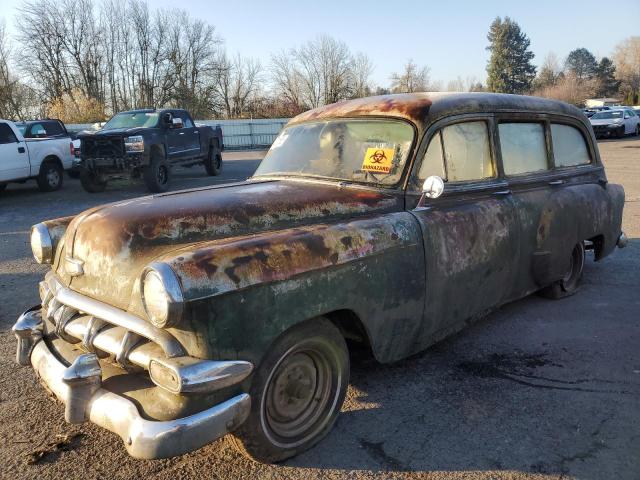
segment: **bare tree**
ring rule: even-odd
[[[640,36],[632,36],[623,41],[616,46],[614,51],[613,58],[615,66],[617,79],[621,82],[620,90],[627,98],[627,102],[635,104],[640,103]]]
[[[371,94],[371,90],[370,79],[374,69],[372,61],[366,54],[359,52],[352,58],[351,75],[351,96],[354,98],[358,98],[367,96]]]
[[[478,82],[475,76],[469,76],[464,79],[459,76],[456,79],[448,82],[446,90],[452,92],[466,92],[475,91],[472,89],[477,88]]]
[[[427,91],[430,90],[430,81],[429,68],[426,66],[420,67],[411,60],[410,58],[405,65],[402,73],[393,73],[391,76],[391,89],[393,93],[407,93]]]
[[[225,52],[220,56],[218,73],[215,86],[215,92],[216,104],[226,118],[242,118],[255,112],[253,103],[259,98],[262,69],[260,62],[250,58],[245,58],[238,54],[231,60]]]

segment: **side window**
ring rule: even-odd
[[[30,133],[30,137],[35,138],[41,137],[45,137],[48,135],[47,134],[43,125],[41,124],[34,124],[31,126]]]
[[[64,134],[62,128],[58,122],[52,121],[50,122],[46,122],[45,125],[46,132],[48,136],[54,136],[60,135]]]
[[[495,177],[495,171],[491,156],[489,137],[487,123],[483,121],[473,121],[446,126],[442,130],[442,141],[447,175],[446,180],[451,182],[486,179]]]
[[[498,127],[499,131],[502,159],[506,175],[515,175],[540,171],[548,169],[547,151],[545,139],[544,125],[540,123],[500,123]]]
[[[444,179],[446,179],[446,175],[444,167],[441,132],[439,130],[431,139],[424,156],[418,174],[419,181],[422,182],[430,176],[435,175],[439,176]]]
[[[551,123],[551,134],[553,146],[555,165],[557,167],[573,166],[587,164],[591,162],[588,148],[584,138],[580,131],[573,126]]]
[[[194,126],[193,122],[187,114],[182,114],[183,124],[184,124],[184,128],[193,128]]]
[[[13,131],[8,125],[4,123],[0,123],[0,144],[6,144],[15,143],[18,141]]]

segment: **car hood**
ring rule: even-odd
[[[124,128],[118,129],[100,130],[93,132],[82,132],[77,136],[80,138],[92,138],[113,137],[117,137],[133,135],[139,134],[145,129],[135,128]]]
[[[83,275],[72,277],[66,276],[64,261],[58,263],[58,275],[74,290],[118,307],[131,310],[131,300],[139,290],[139,278],[147,265],[166,253],[200,242],[238,237],[310,224],[324,224],[365,215],[402,210],[402,198],[392,194],[369,189],[331,184],[284,180],[280,181],[256,181],[143,197],[95,208],[79,215],[71,222],[65,234],[64,255],[83,262]]]

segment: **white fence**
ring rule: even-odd
[[[264,149],[269,148],[283,127],[290,120],[287,118],[280,118],[276,119],[227,120],[197,120],[196,123],[215,127],[220,124],[223,134],[225,149],[235,150],[254,149]],[[88,124],[70,124],[65,126],[71,132],[78,132],[84,130],[95,130],[94,125]]]

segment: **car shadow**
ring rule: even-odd
[[[603,333],[620,326],[606,325],[605,317],[594,311],[621,299],[627,294],[621,292],[613,299],[611,282],[619,282],[620,266],[635,258],[624,275],[631,277],[640,257],[640,239],[631,239],[624,255],[614,255],[617,261],[589,262],[585,268],[585,282],[580,292],[558,302],[533,295],[507,305],[459,333],[406,360],[389,365],[378,364],[366,350],[357,349],[353,352],[350,385],[345,404],[334,430],[315,448],[286,462],[287,466],[336,470],[344,472],[362,470],[399,475],[410,472],[480,472],[511,471],[555,475],[578,474],[580,478],[593,479],[607,478],[607,471],[619,471],[632,449],[629,442],[635,430],[624,426],[625,416],[634,410],[633,404],[640,394],[640,379],[629,370],[622,375],[624,357],[613,352],[624,342],[607,341]],[[631,471],[626,470],[615,478],[634,478]],[[637,325],[621,337],[640,333]],[[607,359],[593,353],[609,351]]]

